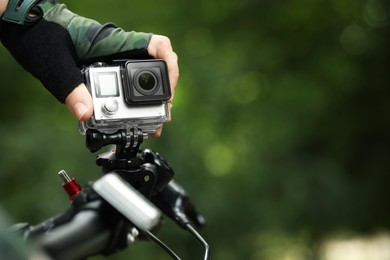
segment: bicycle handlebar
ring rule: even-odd
[[[115,173],[107,173],[75,196],[71,208],[62,214],[48,220],[36,226],[19,231],[28,240],[34,243],[40,249],[54,259],[82,259],[99,254],[109,255],[128,246],[130,237],[132,242],[138,237],[143,238],[148,237],[158,244],[174,259],[181,259],[176,254],[153,235],[152,231],[156,230],[161,225],[161,214],[157,207],[176,222],[184,229],[193,234],[204,246],[206,251],[204,260],[209,258],[208,245],[190,225],[190,221],[199,226],[203,225],[202,216],[195,211],[186,192],[177,184],[172,181],[166,186],[164,190],[154,196],[156,199],[155,206],[146,198],[139,193],[123,179]],[[177,220],[185,219],[185,223]]]
[[[34,241],[39,247],[51,257],[61,260],[78,259],[82,259],[102,253],[102,249],[105,249],[108,245],[111,234],[110,229],[108,229],[102,218],[96,211],[88,210],[79,213],[68,223],[54,229],[49,233],[42,236],[36,241]]]
[[[25,239],[33,244],[48,255],[54,259],[81,259],[100,254],[110,254],[119,249],[125,248],[128,244],[128,235],[133,226],[128,221],[124,220],[122,216],[103,200],[95,200],[84,204],[80,207],[76,205],[57,217],[51,218],[33,227],[28,226],[18,232],[22,234]]]

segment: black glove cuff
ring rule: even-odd
[[[3,23],[0,35],[3,44],[20,64],[35,77],[39,79],[42,83],[60,102],[64,103],[66,97],[74,88],[85,80],[76,64],[77,60],[77,55],[73,43],[69,34],[64,28],[57,24],[41,19],[32,26],[19,26],[15,24],[7,23]]]

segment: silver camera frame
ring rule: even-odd
[[[91,119],[85,122],[80,122],[79,127],[81,134],[85,134],[88,129],[94,129],[104,133],[113,133],[122,129],[140,129],[146,135],[152,134],[168,120],[169,116],[169,111],[167,101],[162,101],[156,104],[140,104],[130,105],[125,101],[124,84],[131,84],[127,78],[128,76],[123,66],[106,66],[103,62],[86,67],[83,71],[86,81],[86,85],[93,98],[94,113]],[[104,74],[108,74],[115,75],[116,82],[119,95],[117,96],[98,97],[95,82],[95,77]],[[153,60],[157,62],[162,60]],[[162,77],[167,76],[168,75],[162,75]]]

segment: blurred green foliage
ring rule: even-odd
[[[390,86],[389,82],[390,62],[390,10],[386,0],[271,1],[259,0],[228,1],[224,0],[166,1],[85,0],[66,2],[71,10],[104,23],[111,21],[128,30],[146,31],[169,36],[180,61],[180,79],[173,106],[173,122],[166,126],[161,138],[145,141],[142,147],[157,150],[170,162],[176,173],[175,177],[188,191],[208,220],[208,225],[202,232],[211,245],[213,259],[281,259],[287,246],[299,245],[298,259],[318,259],[317,245],[324,237],[341,230],[361,233],[390,228],[389,214],[390,182]],[[39,82],[24,72],[2,46],[0,50],[0,70],[2,77],[0,140],[0,194],[2,206],[18,221],[36,223],[65,209],[69,204],[55,173],[64,168],[82,183],[95,179],[101,170],[94,163],[96,154],[90,154],[84,146],[84,138],[77,132],[77,123],[63,105],[57,103]],[[183,259],[200,259],[200,246],[168,220],[159,236],[173,247]],[[156,246],[150,243],[138,243],[112,259],[168,259]]]

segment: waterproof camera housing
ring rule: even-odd
[[[94,129],[104,133],[112,133],[119,130],[134,129],[140,129],[143,133],[148,135],[153,133],[166,122],[169,117],[169,111],[167,103],[171,96],[171,92],[168,75],[167,64],[162,60],[123,60],[110,63],[96,63],[83,69],[87,87],[91,94],[93,99],[94,110],[92,118],[86,122],[81,122],[79,127],[82,134],[85,134],[88,129]]]

